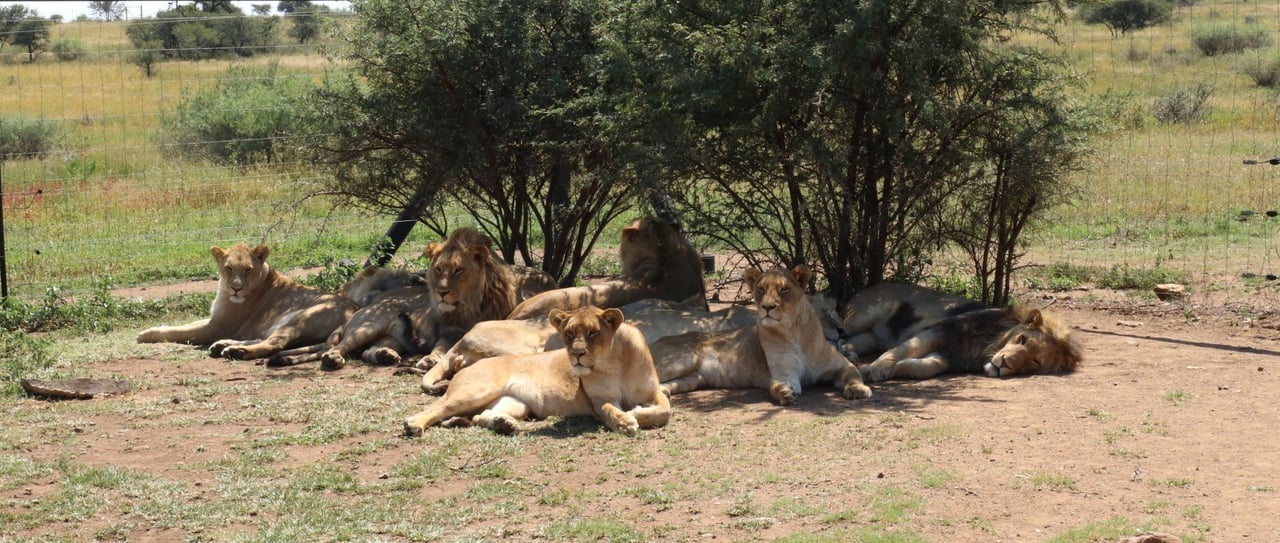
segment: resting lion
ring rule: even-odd
[[[1068,327],[1037,309],[1014,306],[973,311],[945,319],[909,338],[883,354],[863,370],[867,380],[874,382],[895,378],[912,379],[927,379],[943,373],[984,373],[989,376],[1000,377],[1038,373],[1065,373],[1074,371],[1083,359],[1082,349],[1072,336]]]
[[[916,285],[901,283],[883,282],[861,289],[846,303],[840,328],[843,350],[856,353],[858,358],[865,361],[877,356],[943,319],[970,311],[986,308],[990,306],[960,296]]]
[[[509,314],[508,319],[527,319],[545,316],[553,309],[569,310],[588,305],[616,308],[644,298],[656,298],[680,302],[692,299],[703,309],[707,309],[701,259],[697,251],[685,237],[679,225],[648,217],[633,220],[622,230],[620,248],[621,276],[605,282],[586,286],[562,288],[541,293],[522,302]]]
[[[357,312],[346,324],[333,332],[324,343],[283,352],[271,360],[272,365],[290,365],[320,360],[324,369],[337,369],[344,366],[346,357],[360,350],[363,361],[376,364],[398,364],[404,356],[421,352],[441,355],[476,323],[506,316],[516,301],[516,281],[508,267],[492,250],[490,239],[472,228],[464,227],[454,230],[443,243],[430,243],[425,252],[431,262],[426,272],[426,286],[403,287],[385,294]]]
[[[350,298],[362,307],[366,306],[375,301],[384,294],[406,286],[419,285],[425,286],[427,282],[424,274],[406,269],[381,267],[368,264],[337,289],[337,294]]]
[[[445,395],[405,421],[405,434],[420,435],[425,428],[444,422],[448,425],[464,425],[463,421],[447,419],[474,415],[472,422],[501,433],[513,433],[521,419],[553,416],[594,416],[611,429],[629,435],[636,435],[640,429],[665,426],[670,418],[670,402],[660,387],[648,349],[640,332],[623,321],[623,313],[617,309],[603,309],[589,306],[569,312],[554,309],[548,318],[568,347],[542,353],[486,358],[458,372]]]
[[[432,394],[440,394],[448,387],[450,378],[459,370],[481,359],[495,356],[541,352],[561,348],[563,344],[554,327],[544,319],[527,320],[496,320],[479,323],[469,331],[447,352],[440,356],[424,357],[419,365],[428,368],[422,379],[423,391]],[[663,337],[697,331],[708,332],[740,328],[755,323],[755,313],[736,306],[714,312],[692,310],[652,298],[625,305],[621,309],[628,317],[628,323],[640,330],[648,344]]]
[[[210,355],[234,359],[254,359],[266,357],[289,347],[322,341],[345,322],[356,310],[356,304],[347,298],[301,285],[271,268],[266,261],[270,251],[264,244],[253,248],[240,242],[228,249],[212,246],[211,251],[219,269],[219,285],[208,318],[180,326],[158,326],[141,331],[136,338],[139,343],[176,342],[210,346]]]
[[[804,292],[811,278],[811,271],[801,264],[790,271],[748,269],[744,274],[744,281],[752,290],[757,307],[757,324],[728,332],[685,334],[663,338],[650,345],[660,379],[671,394],[706,388],[765,388],[780,405],[791,405],[800,394],[803,386],[830,381],[847,398],[869,398],[872,392],[863,382],[858,370],[824,338],[818,314]]]

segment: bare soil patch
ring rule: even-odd
[[[602,432],[593,422],[547,421],[517,439],[519,453],[505,459],[507,479],[532,494],[588,492],[607,508],[596,510],[548,499],[526,499],[513,514],[469,520],[439,538],[541,539],[548,524],[578,517],[622,521],[650,539],[681,541],[765,541],[801,533],[830,533],[874,528],[914,534],[928,541],[1043,541],[1114,521],[1178,534],[1186,541],[1280,541],[1280,469],[1276,460],[1280,436],[1280,338],[1277,293],[1263,287],[1246,296],[1204,293],[1173,304],[1089,289],[1057,294],[1023,293],[1023,300],[1048,304],[1081,334],[1088,355],[1083,369],[1071,375],[1000,379],[969,375],[874,385],[872,400],[849,402],[827,387],[806,391],[794,407],[773,406],[764,391],[702,391],[676,397],[671,425],[631,440]],[[358,364],[330,374],[309,366],[282,370],[215,359],[179,363],[133,359],[100,361],[93,373],[131,378],[137,390],[126,396],[88,401],[127,404],[147,413],[143,418],[81,409],[55,430],[69,435],[34,441],[21,454],[41,463],[67,460],[102,466],[118,466],[193,486],[216,500],[220,483],[207,466],[243,451],[256,437],[300,432],[306,421],[259,416],[223,420],[210,413],[231,413],[310,389],[333,395],[375,385],[392,387],[391,408],[375,416],[374,431],[317,445],[289,444],[283,465],[337,465],[361,484],[385,482],[405,458],[436,446],[444,432],[482,432],[478,429],[431,430],[421,439],[399,439],[402,419],[433,399],[418,392],[416,378]],[[150,525],[145,517],[124,516],[27,530],[0,530],[0,536],[60,536],[86,540],[104,526],[129,521],[133,540],[176,541],[191,537],[178,528]],[[412,518],[466,495],[479,481],[471,458],[456,458],[445,476],[420,490]],[[0,505],[18,513],[57,491],[63,480],[56,473],[40,475],[0,491]],[[54,414],[74,409],[71,403],[28,399],[14,402],[13,409]],[[262,528],[235,522],[206,531],[217,539]],[[344,457],[344,450],[389,441],[373,453]],[[905,510],[900,518],[886,518],[880,510],[896,502]],[[203,395],[192,394],[191,382],[209,383],[214,389]],[[648,499],[643,491],[666,492],[667,499]],[[205,415],[197,425],[181,421]]]

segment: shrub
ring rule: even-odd
[[[1275,50],[1255,51],[1249,55],[1241,62],[1239,71],[1253,80],[1258,87],[1273,88],[1280,85],[1280,53]]]
[[[166,135],[180,154],[238,165],[276,162],[287,149],[283,138],[301,132],[302,116],[295,114],[300,101],[312,87],[305,76],[294,77],[280,72],[276,63],[265,67],[232,67],[216,86],[184,94],[174,114],[165,116],[162,121]]]
[[[1177,88],[1166,94],[1155,98],[1152,107],[1152,115],[1159,121],[1163,123],[1175,123],[1188,124],[1201,121],[1208,111],[1206,103],[1215,91],[1213,85],[1206,82],[1202,82],[1194,86]]]
[[[33,119],[19,116],[13,117],[0,117],[0,158],[11,159],[40,158],[53,150],[57,139],[60,134],[60,128],[56,121],[42,119]]]
[[[1125,265],[1115,265],[1100,276],[1096,284],[1102,288],[1122,290],[1136,289],[1143,290],[1151,290],[1156,284],[1167,283],[1181,283],[1186,281],[1186,275],[1184,271],[1158,267],[1150,269],[1138,269]]]
[[[83,43],[75,38],[57,38],[50,47],[50,50],[59,61],[78,61],[85,57],[88,53]]]
[[[1272,42],[1271,38],[1263,28],[1255,26],[1243,27],[1232,25],[1223,25],[1219,24],[1200,27],[1192,31],[1192,40],[1196,47],[1206,56],[1212,56],[1242,52],[1248,49],[1255,49],[1269,46]]]
[[[37,338],[21,331],[0,331],[0,397],[14,397],[22,394],[19,382],[22,378],[31,376],[42,370],[52,367],[54,360],[49,351],[52,341],[46,338]]]
[[[1169,21],[1172,17],[1173,7],[1167,0],[1115,0],[1081,11],[1081,18],[1087,24],[1103,24],[1109,29],[1113,37],[1125,34],[1131,30],[1137,30]]]

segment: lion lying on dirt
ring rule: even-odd
[[[927,379],[943,373],[984,373],[989,376],[1000,377],[1038,373],[1064,373],[1074,371],[1083,359],[1082,349],[1072,336],[1068,327],[1037,309],[1016,306],[972,311],[945,319],[911,337],[884,353],[863,370],[867,380],[874,382],[897,378],[910,379]]]
[[[693,300],[704,310],[708,309],[700,256],[684,235],[679,225],[648,217],[633,220],[622,230],[620,248],[621,276],[602,283],[585,286],[562,288],[541,293],[522,302],[505,318],[512,319],[529,319],[545,316],[553,309],[570,310],[588,305],[616,308],[646,298],[656,298],[679,302]]]
[[[744,281],[752,290],[757,307],[757,324],[728,332],[685,334],[663,338],[650,345],[660,379],[666,389],[672,394],[707,388],[767,388],[772,398],[783,406],[792,404],[806,385],[830,381],[847,398],[869,398],[872,391],[864,384],[857,368],[824,338],[818,314],[804,293],[812,276],[808,267],[801,265],[788,272],[781,270],[761,271],[749,268],[744,274]]]
[[[883,282],[865,288],[859,291],[846,303],[840,328],[842,351],[856,353],[859,360],[869,360],[892,348],[908,338],[946,318],[966,312],[989,307],[981,303],[956,295],[911,284]]]
[[[416,285],[424,286],[428,284],[425,274],[401,268],[390,268],[367,265],[358,272],[337,289],[337,294],[350,298],[361,307],[369,305],[385,294],[404,287]]]
[[[429,394],[441,394],[448,387],[450,378],[458,371],[483,358],[505,355],[542,352],[562,348],[563,344],[555,328],[546,319],[528,320],[497,320],[478,323],[443,355],[426,357],[419,363],[421,367],[428,368],[422,379],[422,389]],[[629,324],[639,329],[648,344],[662,337],[698,331],[709,332],[740,328],[755,323],[755,313],[737,306],[715,312],[699,311],[653,299],[646,299],[621,307]]]
[[[406,435],[420,435],[426,428],[442,422],[450,426],[466,425],[465,419],[450,419],[476,414],[471,422],[501,433],[514,433],[519,420],[552,416],[594,416],[612,430],[634,436],[640,429],[665,426],[670,418],[670,402],[661,390],[647,346],[640,332],[623,321],[623,313],[617,309],[602,309],[589,306],[569,312],[554,309],[548,317],[567,347],[548,352],[487,358],[459,371],[447,393],[419,413],[408,418],[404,426]]]
[[[426,286],[409,286],[389,291],[358,311],[323,343],[280,353],[269,362],[273,366],[285,366],[320,360],[323,369],[338,369],[344,366],[346,357],[360,350],[363,361],[373,364],[398,365],[405,355],[434,351],[439,357],[476,323],[504,316],[515,303],[517,282],[505,263],[492,251],[490,238],[469,227],[454,229],[444,243],[429,243],[425,253],[432,261],[426,272]]]
[[[158,326],[141,331],[136,338],[139,343],[170,342],[209,345],[210,356],[234,359],[253,359],[264,358],[289,347],[321,341],[345,322],[356,310],[356,304],[347,298],[301,285],[271,268],[266,261],[270,251],[264,244],[254,248],[240,242],[228,249],[212,246],[211,253],[217,263],[219,274],[219,284],[208,318],[180,326]]]

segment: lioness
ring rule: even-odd
[[[968,373],[982,372],[989,376],[1000,377],[1036,373],[1062,373],[1074,371],[1083,358],[1082,349],[1072,336],[1069,328],[1039,310],[1015,306],[972,311],[945,319],[913,336],[886,352],[865,368],[864,373],[868,381],[880,381],[894,378],[927,379],[945,372]]]
[[[356,311],[345,324],[334,331],[324,343],[282,351],[272,356],[267,363],[272,367],[287,366],[320,360],[322,369],[330,370],[342,369],[345,365],[347,356],[359,351],[361,359],[368,364],[381,365],[395,365],[400,363],[404,356],[414,353],[416,349],[412,319],[407,317],[408,313],[431,306],[432,292],[426,285],[400,287],[381,293],[372,302]]]
[[[497,320],[478,323],[445,353],[438,357],[424,357],[419,365],[427,369],[422,379],[422,389],[429,394],[440,394],[446,389],[453,374],[478,360],[495,356],[541,352],[561,348],[563,344],[554,327],[544,319],[527,320]],[[740,328],[756,322],[754,313],[737,306],[715,312],[699,311],[652,299],[646,299],[623,306],[621,310],[628,316],[628,323],[640,330],[648,344],[662,337],[696,331],[708,332]]]
[[[704,310],[708,309],[699,254],[685,237],[679,225],[648,217],[633,220],[622,229],[620,250],[621,276],[599,284],[552,290],[533,296],[517,305],[507,319],[529,319],[547,315],[551,309],[570,310],[588,305],[603,307],[619,307],[644,298],[657,298],[679,302],[693,300]]]
[[[406,269],[380,267],[368,264],[337,289],[337,294],[350,298],[362,307],[369,305],[385,294],[407,286],[419,285],[424,286],[428,284],[424,274]]]
[[[639,429],[664,426],[670,418],[670,402],[660,388],[649,351],[640,332],[623,321],[623,313],[617,309],[603,309],[590,306],[568,312],[553,309],[548,319],[561,336],[566,348],[542,353],[486,358],[458,372],[445,395],[405,422],[405,434],[420,435],[425,428],[454,417],[464,417],[477,413],[471,421],[501,433],[511,433],[517,430],[517,420],[552,416],[595,416],[611,429],[629,435],[636,435]],[[451,421],[448,425],[462,425],[463,421]]]
[[[141,331],[136,338],[139,343],[170,342],[209,345],[210,356],[234,359],[254,359],[266,357],[289,347],[321,341],[348,319],[356,311],[356,304],[347,298],[301,285],[271,268],[267,261],[269,250],[264,244],[251,249],[247,244],[239,243],[228,249],[212,246],[211,253],[217,263],[219,274],[218,289],[210,310],[210,317],[181,326],[158,326]]]
[[[748,269],[744,274],[744,282],[751,287],[757,307],[757,324],[728,332],[683,334],[660,339],[650,346],[662,385],[672,394],[706,388],[767,388],[773,399],[783,406],[792,404],[805,386],[830,380],[846,398],[868,398],[872,392],[863,382],[858,370],[824,338],[818,314],[804,293],[812,276],[808,267],[801,265],[790,271]]]

